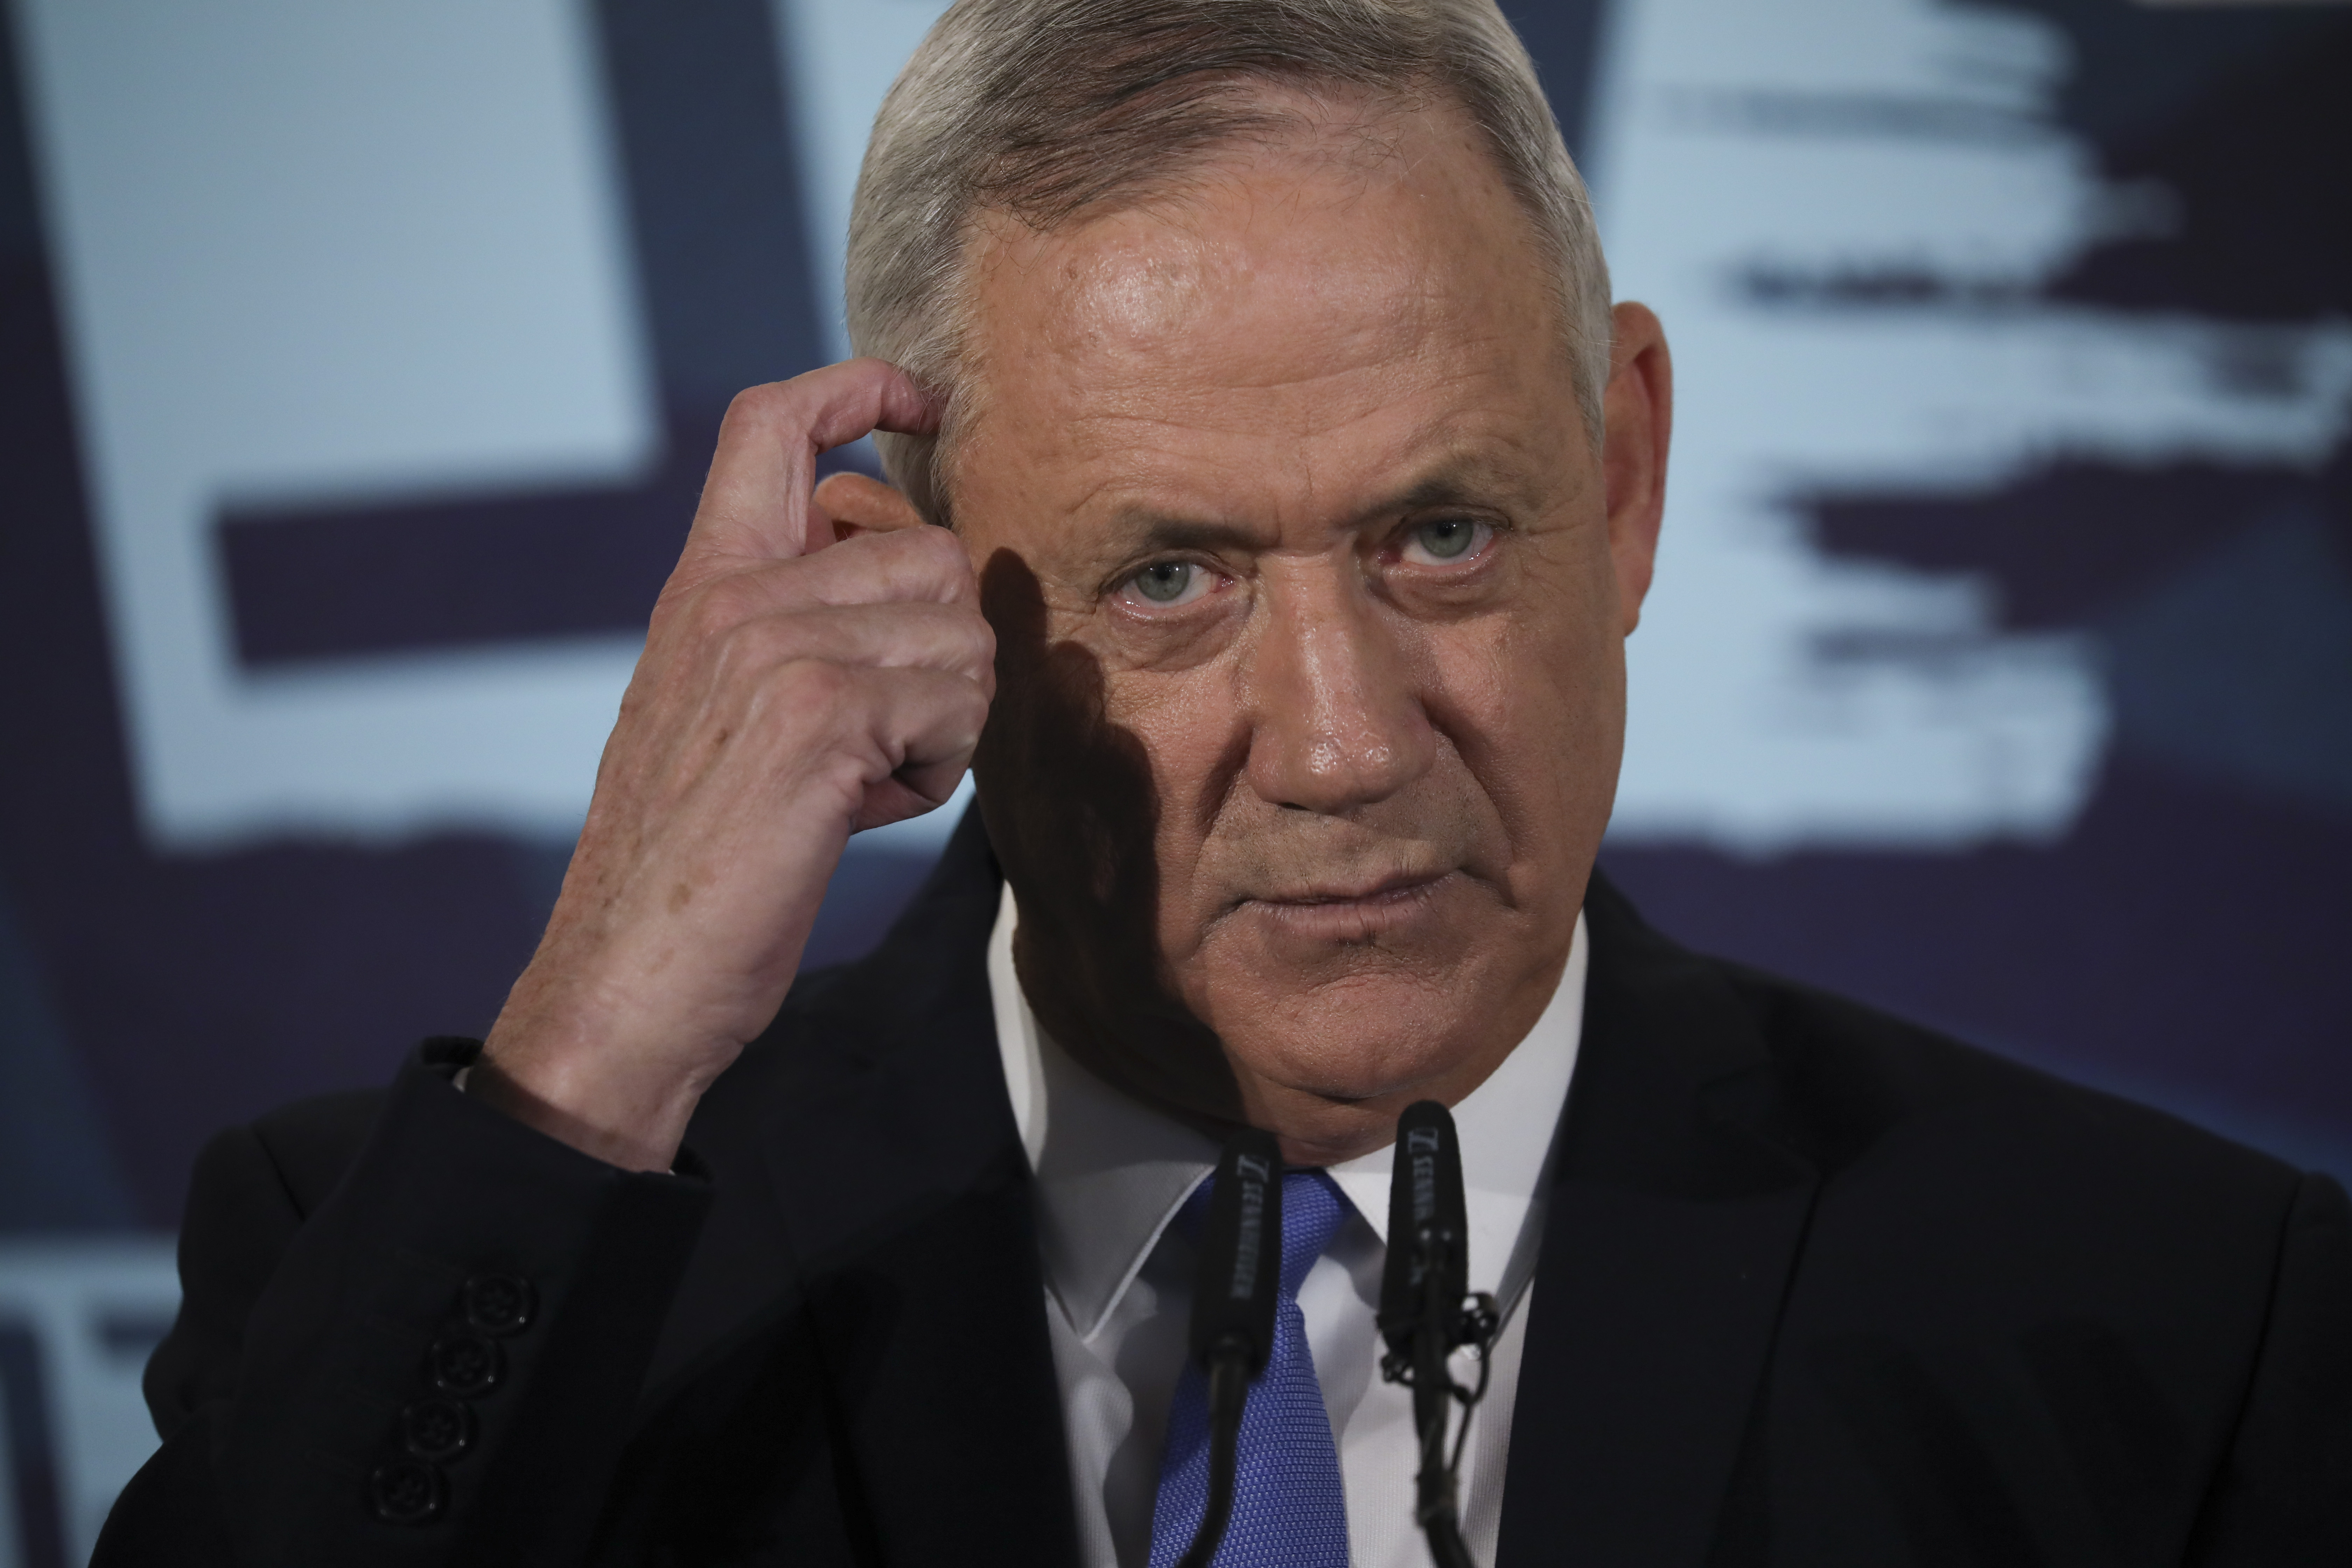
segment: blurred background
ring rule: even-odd
[[[175,1305],[170,1242],[192,1157],[210,1132],[299,1095],[383,1081],[418,1036],[485,1027],[551,906],[646,613],[682,537],[719,415],[734,390],[840,358],[842,233],[866,126],[894,71],[941,7],[913,0],[0,0],[0,1566],[79,1563],[114,1492],[152,1446],[136,1379]],[[1681,402],[1661,575],[1633,651],[1630,751],[1606,866],[1658,924],[1687,942],[1846,991],[2051,1070],[2149,1100],[2304,1164],[2352,1176],[2352,8],[2098,0],[1512,0],[1570,140],[1591,179],[1619,293],[1656,306],[1675,343]],[[863,952],[908,895],[946,834],[945,814],[854,843],[809,962]]]

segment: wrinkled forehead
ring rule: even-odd
[[[1043,230],[1001,212],[979,222],[970,249],[957,443],[965,458],[1017,445],[1036,463],[1112,454],[1129,439],[1139,459],[1182,460],[1182,448],[1241,444],[1291,449],[1397,423],[1563,405],[1574,376],[1537,237],[1475,130],[1458,111],[1427,106],[1307,124],[1294,135],[1252,142],[1200,163],[1182,183],[1143,200]]]

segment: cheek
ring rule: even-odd
[[[1592,605],[1592,618],[1580,617],[1551,628],[1535,657],[1545,679],[1522,683],[1525,732],[1529,754],[1545,758],[1539,776],[1531,771],[1527,785],[1538,805],[1551,858],[1576,863],[1580,871],[1596,851],[1613,803],[1622,752],[1624,702],[1623,640],[1616,626],[1596,618],[1614,612],[1612,595]]]
[[[1622,744],[1622,640],[1594,617],[1606,613],[1605,596],[1560,591],[1533,598],[1526,610],[1452,629],[1437,654],[1430,703],[1433,721],[1447,731],[1510,843],[1510,859],[1525,874],[1550,876],[1559,858],[1598,834],[1595,817],[1606,818]]]
[[[1194,931],[1199,914],[1187,895],[1204,845],[1246,753],[1229,672],[1221,659],[1180,671],[1125,671],[1108,678],[1108,700],[1112,721],[1136,737],[1150,759],[1157,805],[1156,840],[1161,875],[1160,921],[1172,933]]]

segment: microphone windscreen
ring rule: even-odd
[[[1399,1118],[1391,1184],[1389,1225],[1379,1322],[1390,1346],[1399,1354],[1410,1354],[1411,1337],[1429,1298],[1424,1280],[1433,1263],[1442,1270],[1436,1291],[1450,1341],[1468,1289],[1466,1208],[1460,1151],[1454,1121],[1445,1107],[1433,1100],[1409,1105]]]
[[[1246,1346],[1249,1373],[1254,1377],[1264,1368],[1274,1342],[1276,1310],[1281,1274],[1281,1160],[1278,1142],[1271,1133],[1245,1127],[1229,1137],[1218,1165],[1201,1237],[1198,1272],[1192,1308],[1190,1342],[1192,1355],[1206,1368],[1219,1342],[1235,1336]]]

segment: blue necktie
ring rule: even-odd
[[[1239,1436],[1233,1511],[1214,1568],[1349,1568],[1349,1545],[1341,1471],[1296,1292],[1349,1213],[1348,1202],[1325,1172],[1286,1174],[1282,1194],[1282,1265],[1274,1346],[1266,1368],[1250,1390]],[[1189,1361],[1173,1398],[1154,1512],[1150,1568],[1172,1568],[1189,1546],[1207,1505],[1208,1459],[1207,1377]],[[1176,1223],[1198,1235],[1213,1176],[1197,1187]]]

